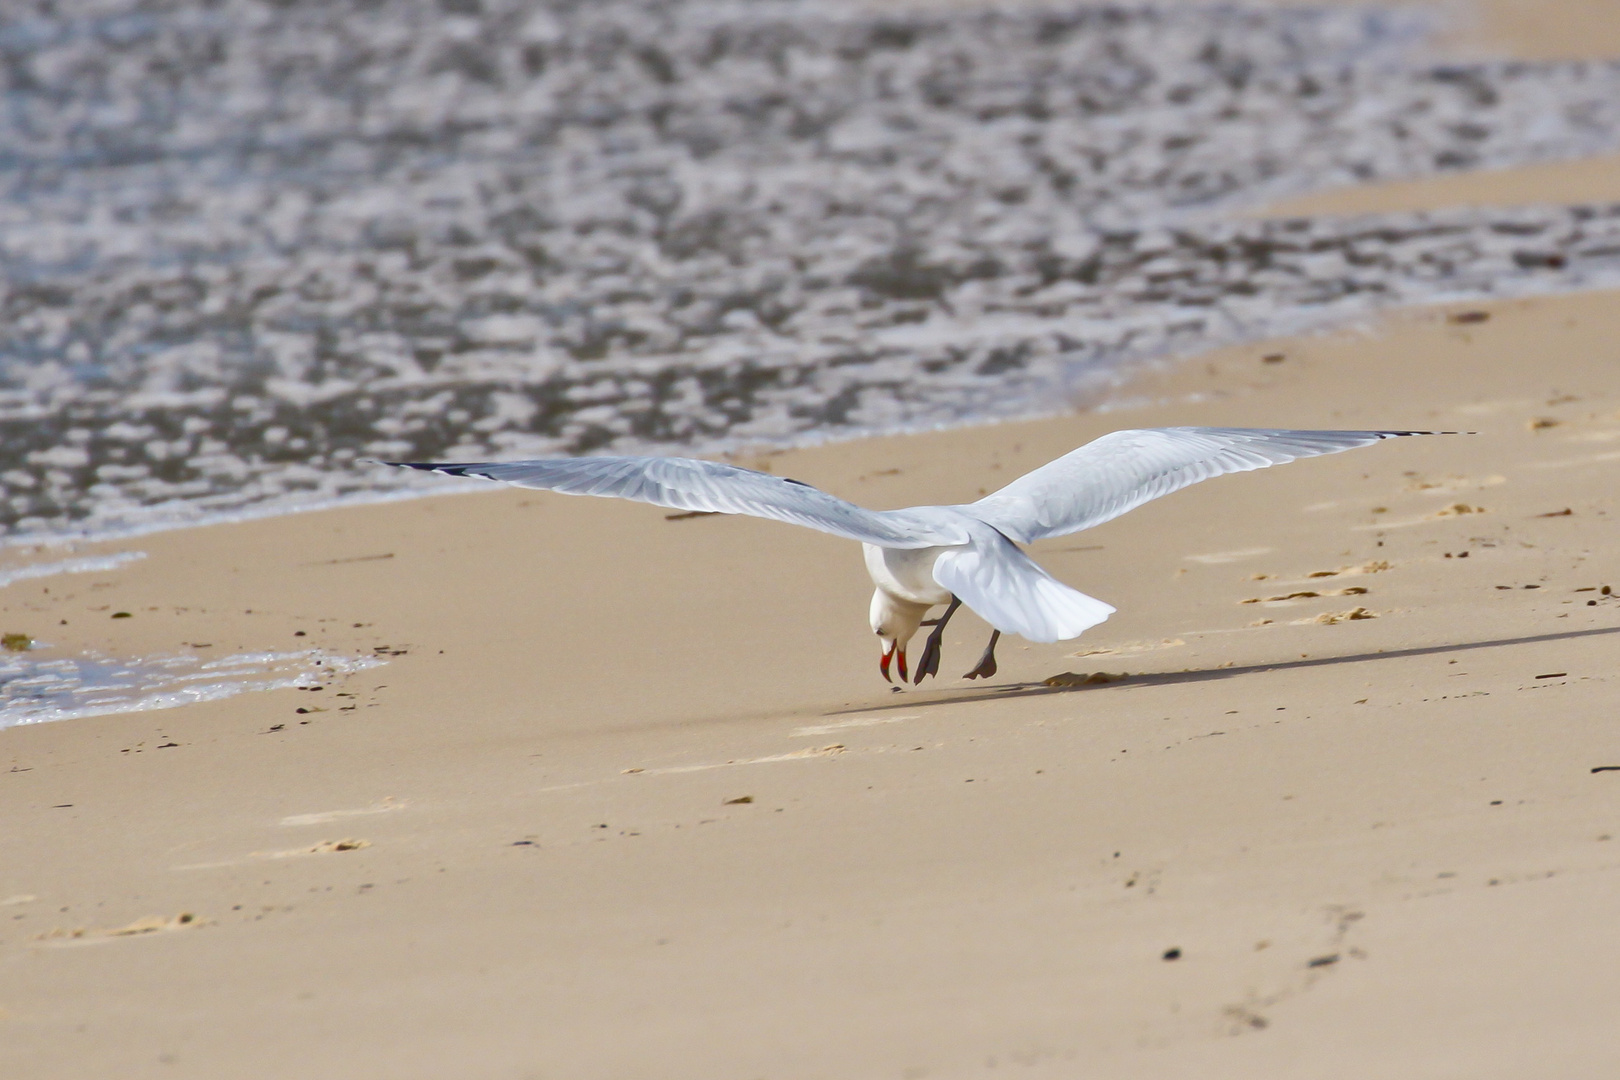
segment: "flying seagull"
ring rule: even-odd
[[[1164,495],[1209,478],[1357,448],[1390,438],[1453,432],[1298,430],[1177,427],[1113,431],[1029,473],[972,504],[875,511],[864,509],[799,481],[711,461],[666,457],[575,457],[495,463],[384,462],[390,465],[572,494],[622,498],[687,511],[748,515],[801,525],[863,543],[866,567],[875,585],[869,620],[882,645],[880,671],[889,681],[892,661],[903,683],[908,677],[906,647],[922,625],[933,625],[912,681],[937,673],[944,627],[963,603],[995,628],[979,662],[966,678],[990,677],[997,671],[994,650],[1003,631],[1042,643],[1071,639],[1104,620],[1116,609],[1055,580],[1017,546],[1090,528]],[[939,618],[924,621],[929,610],[946,604]]]

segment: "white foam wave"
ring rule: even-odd
[[[251,652],[209,660],[194,656],[167,656],[122,660],[87,654],[76,657],[39,657],[32,651],[0,656],[0,728],[115,713],[158,710],[226,698],[252,691],[319,685],[333,678],[385,664],[375,657],[348,657],[315,650],[290,652]]]
[[[18,582],[65,574],[108,572],[145,558],[146,552],[132,551],[103,556],[93,556],[47,563],[39,563],[0,569],[0,589]]]

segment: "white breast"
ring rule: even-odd
[[[863,544],[866,567],[875,585],[880,589],[898,598],[915,603],[930,605],[944,604],[950,601],[951,593],[936,583],[932,572],[935,561],[944,548],[898,549],[884,548],[869,544]]]

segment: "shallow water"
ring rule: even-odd
[[[73,657],[51,655],[49,650],[0,653],[0,730],[10,726],[123,712],[155,710],[230,697],[249,691],[320,685],[335,676],[363,670],[385,663],[379,659],[341,657],[314,650],[238,654],[211,660],[192,655],[155,657],[127,660],[90,655]]]
[[[1321,326],[1385,305],[1620,283],[1620,207],[1458,212],[1343,221],[1230,222],[1217,212],[1307,187],[1597,152],[1620,147],[1620,65],[1433,62],[1424,58],[1417,17],[1352,11],[1034,7],[899,12],[809,3],[403,1],[225,3],[73,4],[74,16],[0,17],[0,58],[9,76],[0,124],[0,525],[9,535],[103,533],[364,497],[434,482],[356,463],[366,457],[434,459],[770,444],[1052,411],[1096,393],[1133,362],[1239,339]]]

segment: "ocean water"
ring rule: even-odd
[[[1470,211],[1351,220],[1239,221],[1228,212],[1271,196],[1330,185],[1620,149],[1620,66],[1604,63],[1439,63],[1425,49],[1426,23],[1411,13],[1195,6],[973,5],[465,0],[81,2],[0,12],[0,534],[13,538],[116,533],[432,489],[434,481],[360,463],[364,458],[455,459],[630,451],[704,452],[1040,414],[1100,395],[1132,365],[1236,340],[1327,325],[1388,305],[1620,283],[1620,206]]]

